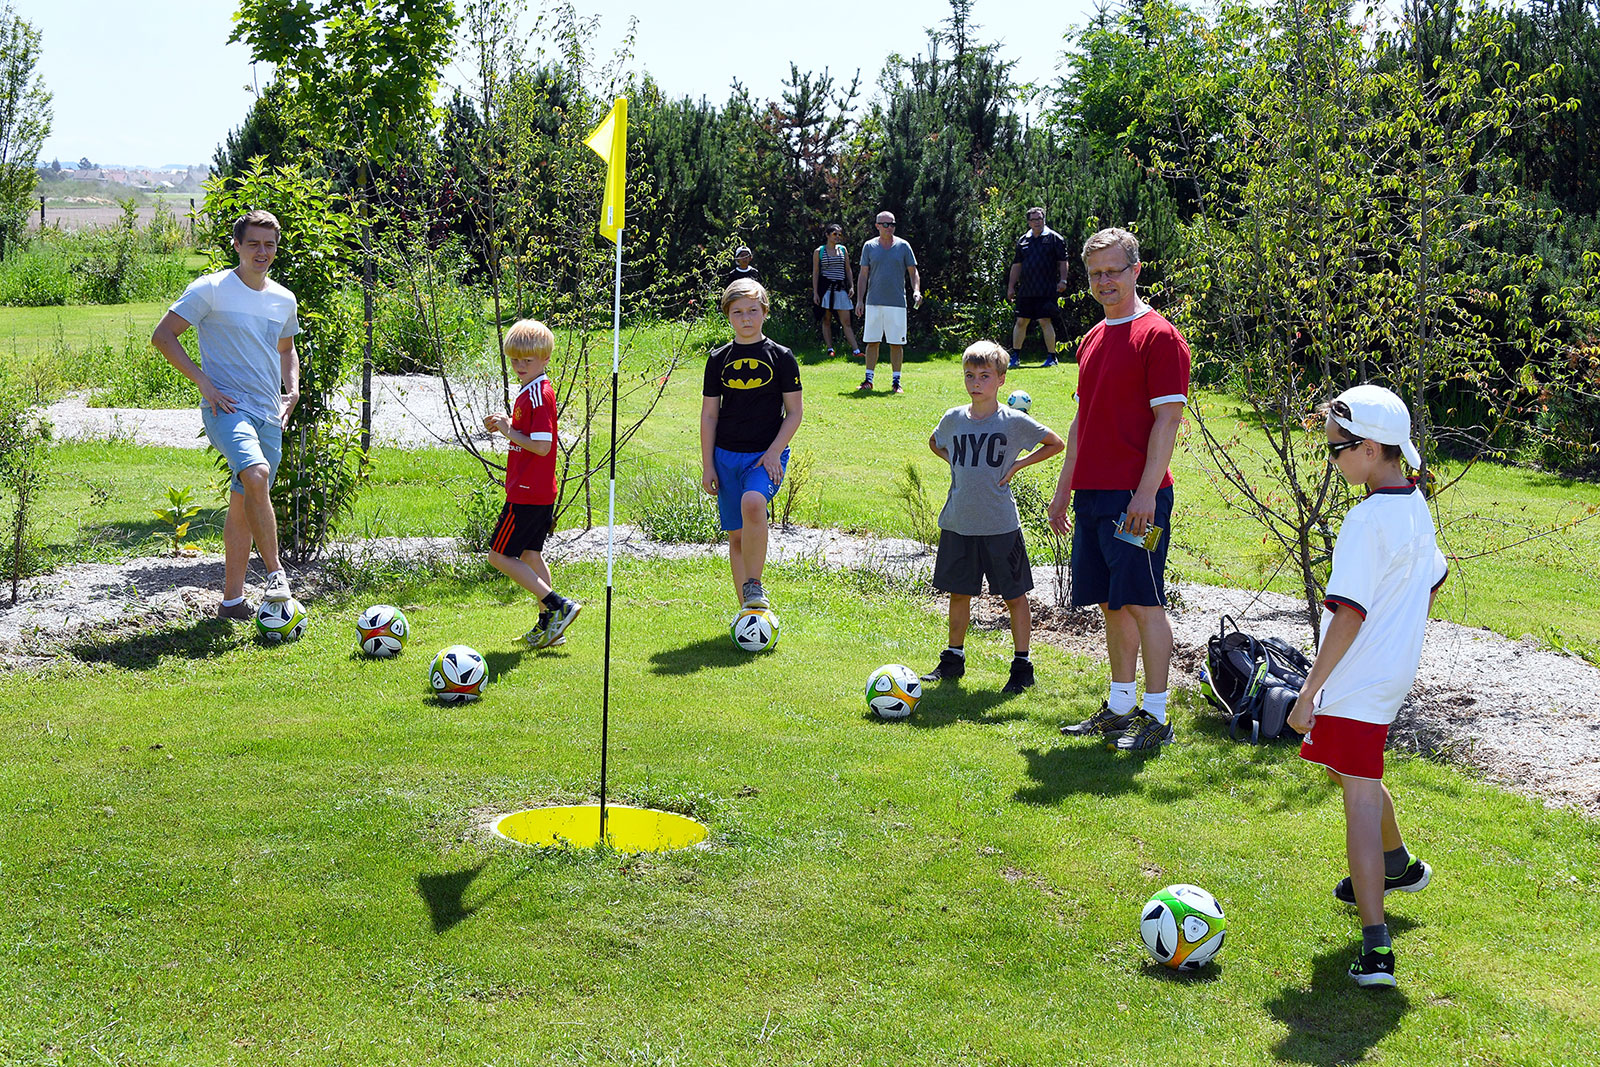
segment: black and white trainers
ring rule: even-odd
[[[1395,958],[1392,946],[1381,946],[1369,952],[1363,952],[1349,968],[1349,974],[1359,987],[1394,987],[1397,983],[1395,973]]]
[[[1126,714],[1114,713],[1104,701],[1101,708],[1087,719],[1075,724],[1065,724],[1060,727],[1060,733],[1069,736],[1102,736],[1109,741],[1120,737],[1141,710],[1136,707]]]
[[[946,648],[940,655],[938,665],[920,677],[922,682],[937,682],[943,680],[957,680],[965,674],[965,657]]]
[[[561,607],[552,611],[550,620],[546,630],[546,637],[544,643],[541,647],[548,647],[563,636],[564,632],[576,618],[581,610],[582,606],[580,602],[568,598]]]
[[[1119,751],[1140,751],[1156,749],[1163,745],[1170,744],[1174,740],[1175,732],[1170,722],[1166,723],[1158,722],[1153,715],[1140,710],[1114,744]]]
[[[1009,694],[1021,694],[1029,687],[1033,686],[1036,682],[1034,667],[1030,660],[1014,659],[1011,664],[1008,680],[1000,691]]]
[[[1392,878],[1385,876],[1385,896],[1396,891],[1414,893],[1426,888],[1431,879],[1431,866],[1413,856],[1412,861],[1401,875]],[[1346,876],[1335,886],[1333,894],[1337,900],[1347,904],[1356,905],[1356,900],[1352,880]]]

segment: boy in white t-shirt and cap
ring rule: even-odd
[[[1325,767],[1343,792],[1349,876],[1335,886],[1335,898],[1358,906],[1363,932],[1362,952],[1348,973],[1361,986],[1395,986],[1394,956],[1384,915],[1383,898],[1389,891],[1417,892],[1429,883],[1432,868],[1409,853],[1401,838],[1391,797],[1383,781],[1383,751],[1388,729],[1416,677],[1428,612],[1449,568],[1436,543],[1432,514],[1415,478],[1407,478],[1400,459],[1420,470],[1420,456],[1410,439],[1411,421],[1406,404],[1390,390],[1368,383],[1347,390],[1323,409],[1330,460],[1349,484],[1365,484],[1369,495],[1347,513],[1337,538],[1325,597],[1320,650],[1287,722],[1305,735],[1300,756]]]

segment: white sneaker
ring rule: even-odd
[[[283,602],[293,599],[285,570],[280,569],[268,575],[263,595],[264,599],[271,602]]]

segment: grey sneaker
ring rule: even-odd
[[[1104,701],[1101,708],[1087,719],[1075,724],[1065,724],[1060,727],[1060,733],[1069,736],[1102,736],[1109,740],[1118,739],[1140,712],[1137,708],[1125,714],[1114,713]]]
[[[548,632],[551,615],[550,611],[541,611],[535,626],[523,636],[523,640],[530,649],[537,649],[548,646]]]
[[[1128,725],[1120,737],[1115,740],[1115,747],[1121,751],[1135,751],[1157,749],[1162,745],[1169,744],[1174,740],[1174,730],[1170,723],[1160,723],[1151,715],[1141,710]]]
[[[1414,857],[1412,861],[1401,875],[1393,878],[1385,877],[1384,884],[1384,895],[1397,891],[1415,893],[1427,887],[1431,879],[1431,867],[1423,861]],[[1354,905],[1356,900],[1351,879],[1347,876],[1335,885],[1334,897],[1341,902]]]
[[[290,600],[292,596],[287,576],[284,570],[280,569],[268,575],[265,586],[263,597],[266,601],[275,602],[284,602]]]
[[[229,606],[218,603],[217,617],[232,620],[248,620],[254,617],[255,612],[246,601],[235,605]]]
[[[743,605],[745,609],[759,608],[764,609],[770,608],[770,602],[760,581],[756,579],[749,579],[742,586]]]
[[[553,611],[546,632],[546,639],[542,647],[548,647],[563,636],[564,632],[576,618],[581,610],[582,604],[574,600],[567,599],[561,608]]]

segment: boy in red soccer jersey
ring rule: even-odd
[[[541,553],[553,523],[553,514],[558,495],[556,468],[557,415],[554,388],[545,373],[553,350],[554,336],[547,326],[535,320],[519,320],[507,331],[502,347],[521,386],[510,414],[489,414],[482,420],[486,431],[507,436],[506,503],[495,528],[488,557],[492,566],[541,599],[543,607],[536,624],[523,638],[531,649],[541,649],[564,642],[564,632],[576,618],[582,605],[553,591],[550,574]]]

